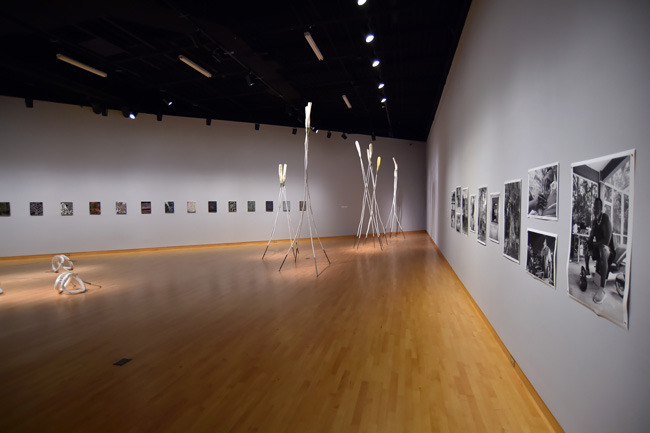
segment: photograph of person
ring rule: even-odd
[[[519,263],[520,249],[521,209],[521,179],[510,181],[505,183],[504,200],[504,256],[514,262]]]
[[[461,231],[462,208],[461,197],[461,188],[459,185],[456,189],[456,231],[460,233]]]
[[[490,240],[496,243],[499,243],[499,211],[500,193],[490,193],[490,218],[489,231],[488,235]]]
[[[487,207],[488,197],[487,186],[478,188],[478,203],[477,234],[477,242],[483,245],[486,245],[487,225]]]
[[[476,211],[476,194],[472,194],[471,196],[470,194],[469,209],[469,228],[470,232],[475,233],[476,231],[476,225],[475,221]]]
[[[528,208],[527,212],[529,217],[534,218],[550,220],[558,220],[558,215],[557,210],[559,164],[558,162],[528,170]]]
[[[462,233],[468,236],[468,188],[463,188],[461,193],[462,221]]]
[[[531,276],[543,282],[553,288],[555,288],[556,251],[557,241],[557,235],[532,229],[528,229],[527,251],[526,270]]]
[[[582,162],[572,164],[572,183],[571,238],[567,270],[568,282],[567,289],[570,297],[589,308],[597,314],[624,328],[628,327],[628,302],[630,278],[632,227],[635,152],[633,150],[617,154]]]
[[[451,194],[451,228],[454,229],[456,224],[455,220],[457,219],[455,218],[456,212],[456,192],[454,189]]]

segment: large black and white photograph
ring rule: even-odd
[[[455,189],[453,189],[451,195],[451,228],[454,229],[456,224],[455,222],[456,218],[455,219],[456,211],[456,193]]]
[[[468,236],[468,227],[469,223],[468,214],[468,188],[463,188],[461,193],[462,223],[462,233]]]
[[[456,187],[456,231],[460,233],[461,231],[462,210],[461,197],[461,186]]]
[[[528,170],[528,207],[527,211],[528,217],[549,220],[558,220],[558,210],[557,206],[558,196],[559,162],[554,163]]]
[[[570,297],[589,308],[597,314],[626,329],[628,321],[633,205],[635,151],[631,150],[617,154],[572,164],[571,169],[572,180],[571,239],[567,271],[568,279],[567,291]]]
[[[522,184],[521,179],[510,181],[505,183],[504,200],[504,256],[509,259],[517,263],[520,263],[520,244],[521,222],[521,188]]]
[[[483,245],[486,245],[487,229],[487,209],[488,197],[487,186],[483,187],[479,187],[478,192],[478,207],[477,230],[477,242]]]
[[[469,230],[472,234],[476,232],[476,224],[475,220],[476,216],[476,194],[472,194],[469,198]]]
[[[490,240],[496,243],[499,243],[499,213],[500,193],[490,193],[489,205],[490,209],[490,218],[488,230],[488,236]]]
[[[549,286],[555,288],[556,274],[555,276],[556,263],[557,235],[532,229],[528,229],[527,249],[526,270],[531,276],[543,282]]]

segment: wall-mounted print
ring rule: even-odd
[[[196,201],[187,201],[187,213],[196,213]]]
[[[527,251],[526,270],[530,275],[555,289],[555,280],[557,235],[532,229],[528,229]]]
[[[476,194],[473,194],[469,196],[469,230],[472,234],[476,232]]]
[[[624,152],[591,160],[572,164],[572,185],[571,238],[567,271],[568,279],[567,289],[570,297],[589,308],[597,314],[624,328],[628,326],[632,229],[635,157],[635,150]]]
[[[30,202],[30,215],[33,216],[43,216],[43,202]]]
[[[12,215],[11,214],[10,202],[0,202],[0,216],[4,216],[8,217]]]
[[[299,210],[302,211],[306,211],[306,202],[301,200],[300,202],[299,200]]]
[[[528,203],[527,212],[529,217],[550,220],[558,220],[558,210],[557,205],[559,188],[559,162],[531,169],[528,172]]]
[[[456,212],[456,193],[455,189],[453,189],[451,195],[451,228],[454,229],[456,225],[456,216],[455,218]]]
[[[282,210],[285,212],[290,211],[290,201],[283,201],[282,204]]]
[[[469,220],[468,211],[468,188],[462,188],[461,198],[462,218],[462,230],[463,234],[468,235]]]
[[[228,211],[231,212],[237,212],[237,202],[235,201],[229,201],[228,204]]]
[[[126,215],[127,213],[127,203],[125,202],[120,201],[116,201],[115,207],[117,216],[118,215]]]
[[[174,214],[175,207],[174,202],[175,201],[166,201],[165,203],[164,201],[165,213],[166,214]]]
[[[211,213],[216,213],[217,211],[217,201],[208,201],[208,212]]]
[[[478,188],[478,206],[477,229],[477,242],[481,243],[482,245],[486,245],[487,229],[488,224],[487,217],[487,211],[488,197],[487,186]]]
[[[141,204],[141,214],[151,214],[151,210],[152,210],[150,201],[142,201]]]
[[[488,236],[490,240],[496,243],[499,243],[499,213],[500,193],[490,193],[490,199],[489,203],[490,211],[490,217],[488,231]]]
[[[247,204],[247,208],[248,212],[255,212],[256,210],[256,202],[254,201],[248,201]]]
[[[462,213],[461,192],[462,188],[459,186],[457,187],[456,188],[456,231],[460,233],[461,231],[461,227]]]
[[[60,208],[62,217],[63,216],[73,216],[73,202],[60,202]]]
[[[520,263],[520,245],[521,223],[521,199],[522,181],[519,179],[511,181],[505,183],[504,202],[504,256],[509,259],[517,263]]]
[[[272,212],[273,210],[274,204],[273,206],[273,201],[266,201],[266,212]]]
[[[89,202],[89,214],[92,215],[101,215],[101,202]]]

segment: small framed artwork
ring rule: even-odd
[[[101,202],[89,202],[89,214],[92,215],[100,215],[101,213]]]
[[[166,201],[164,204],[165,210],[165,214],[174,214],[175,207],[174,205],[174,201]]]
[[[116,204],[116,214],[119,215],[126,215],[127,213],[127,203],[125,202],[117,201]]]
[[[73,202],[60,202],[61,215],[64,216],[73,216]]]
[[[0,202],[0,216],[4,216],[7,217],[11,216],[10,202]]]
[[[476,216],[476,194],[472,194],[469,198],[469,230],[471,233],[475,233],[476,231],[475,214]]]
[[[196,201],[187,201],[187,213],[196,213]]]
[[[217,211],[217,201],[208,201],[208,212],[211,213],[216,213]]]
[[[151,202],[149,201],[142,201],[141,204],[141,214],[151,214]]]
[[[283,211],[285,212],[290,211],[290,201],[283,201],[282,206]]]
[[[555,288],[556,251],[557,239],[557,235],[528,228],[527,252],[526,271],[533,277],[543,282],[549,286]]]
[[[496,243],[499,243],[499,220],[500,216],[499,213],[500,193],[490,193],[490,219],[488,236],[490,240]]]
[[[247,208],[248,212],[255,212],[256,204],[256,202],[254,201],[248,201],[247,204]]]
[[[30,202],[30,215],[33,216],[43,216],[43,202]]]
[[[237,202],[235,201],[229,201],[228,204],[228,208],[229,212],[237,212]]]
[[[299,200],[299,209],[302,213],[302,211],[306,211],[306,202],[301,200],[300,202]]]
[[[272,212],[273,210],[274,204],[273,206],[273,201],[266,201],[266,212]]]

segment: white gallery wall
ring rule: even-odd
[[[26,108],[23,99],[0,97],[0,202],[11,202],[11,217],[0,217],[0,257],[67,252],[95,251],[269,240],[278,204],[278,163],[287,163],[287,189],[293,223],[297,225],[299,205],[303,192],[304,127],[292,136],[292,128],[263,125],[256,131],[253,124],[213,120],[209,127],[204,120],[166,116],[159,123],[153,115],[140,114],[135,120],[124,118],[120,112],[110,111],[107,117],[95,115],[90,108],[35,101],[33,108]],[[345,141],[338,132],[328,139],[325,131],[310,134],[309,182],[316,223],[321,237],[356,234],[363,190],[360,166],[354,140],[358,139],[365,150],[371,137],[350,135]],[[383,218],[388,218],[393,196],[393,155],[400,165],[398,207],[404,230],[424,230],[426,224],[425,143],[378,137],[374,143],[375,155],[382,156],[378,185],[378,199]],[[288,228],[286,214],[281,213],[274,239],[288,239]],[[30,202],[44,202],[44,216],[30,216]],[[61,216],[60,202],[74,202],[74,216]],[[101,215],[89,215],[90,201],[101,201]],[[127,215],[116,215],[115,205],[117,201],[127,202]],[[164,214],[164,201],[175,201],[175,214]],[[151,201],[151,215],[140,214],[141,201]],[[196,201],[197,213],[187,213],[187,201]],[[217,201],[217,213],[208,213],[208,201]],[[228,213],[228,201],[237,201],[237,213]],[[247,212],[247,201],[256,201],[256,212]],[[266,201],[274,201],[274,212],[265,212]],[[312,119],[318,119],[318,105],[313,106]],[[302,236],[308,236],[308,228],[305,224]]]
[[[427,144],[427,229],[432,237],[562,427],[568,432],[650,432],[650,248],[650,169],[650,1],[535,0],[474,0],[461,38]],[[567,266],[571,227],[571,164],[636,148],[629,326],[628,331],[600,317],[567,296]],[[456,186],[468,187],[473,195],[485,184],[490,192],[500,192],[503,201],[504,182],[520,178],[526,197],[528,169],[559,161],[558,222],[528,219],[522,203],[522,255],[520,265],[503,257],[503,220],[500,229],[501,243],[479,244],[472,233],[467,236],[450,229],[451,193]],[[531,277],[525,272],[526,231],[529,227],[558,235],[557,282],[555,290]]]

